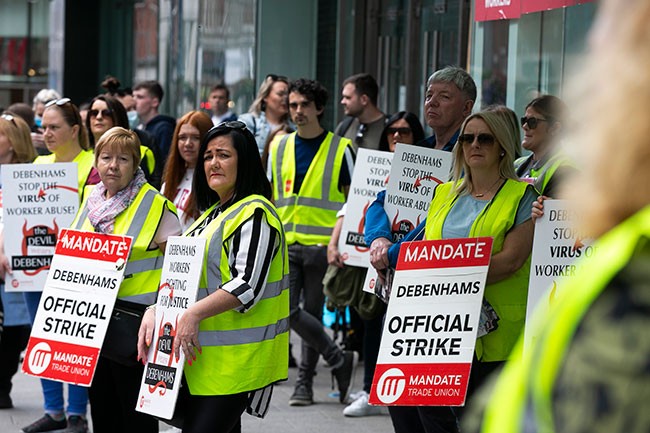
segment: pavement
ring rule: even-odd
[[[303,407],[292,407],[287,404],[293,390],[297,369],[289,368],[289,380],[280,384],[275,387],[269,412],[264,419],[258,419],[246,414],[242,415],[242,432],[289,433],[342,433],[346,432],[363,433],[389,433],[393,431],[390,418],[387,414],[358,418],[350,418],[343,416],[342,411],[345,406],[338,402],[338,397],[331,388],[331,370],[320,364],[314,382],[314,405]],[[42,416],[42,394],[38,379],[19,372],[14,376],[11,396],[14,404],[14,409],[0,409],[0,433],[14,433]],[[351,391],[357,391],[361,388],[363,380],[363,364],[359,363],[355,376],[355,384]],[[179,431],[161,422],[160,433],[170,433]],[[294,339],[294,355],[298,355],[299,343]]]

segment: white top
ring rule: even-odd
[[[187,204],[192,188],[192,181],[194,172],[194,168],[187,168],[182,180],[177,189],[173,202],[177,209],[180,222],[182,227],[182,231],[185,232],[194,221],[194,218],[186,215]],[[165,193],[165,185],[164,182],[161,188],[161,193]]]

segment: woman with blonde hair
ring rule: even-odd
[[[269,74],[261,84],[256,98],[251,105],[248,113],[241,114],[238,120],[242,121],[253,134],[257,144],[260,156],[263,154],[265,145],[268,137],[272,131],[280,129],[289,124],[288,93],[289,82],[286,77],[273,74]]]
[[[177,121],[173,136],[169,154],[164,168],[161,192],[166,198],[173,202],[176,207],[183,230],[187,229],[200,214],[196,204],[196,199],[192,191],[192,182],[194,171],[199,158],[199,148],[203,138],[213,125],[208,115],[200,111],[190,111]]]
[[[524,326],[533,232],[530,210],[536,196],[531,186],[517,178],[513,164],[519,144],[512,131],[507,110],[473,113],[463,123],[453,153],[454,162],[453,179],[436,187],[425,222],[405,236],[402,242],[418,239],[432,240],[489,236],[494,239],[484,296],[484,311],[494,311],[498,317],[498,327],[477,339],[468,388],[468,395],[472,395],[488,374],[501,366],[509,357]],[[446,414],[440,407],[389,407],[396,432],[425,431],[428,420]],[[395,266],[400,243],[395,243],[388,251],[391,266]],[[448,413],[443,419],[450,426],[448,431],[455,431],[455,421]]]
[[[648,282],[650,278],[650,191],[647,187],[650,182],[650,126],[644,109],[650,95],[650,80],[647,74],[650,63],[650,25],[650,3],[645,0],[631,0],[622,5],[620,1],[603,0],[590,35],[590,52],[580,66],[584,72],[574,77],[572,104],[587,122],[578,122],[569,137],[576,152],[582,156],[582,170],[566,186],[564,191],[576,216],[576,228],[584,237],[596,237],[593,247],[596,254],[587,260],[575,262],[576,274],[571,280],[558,281],[554,302],[541,304],[530,323],[538,336],[527,351],[509,362],[496,382],[480,420],[463,426],[463,431],[510,433],[529,431],[566,433],[583,432],[611,432],[646,433],[650,424],[647,402],[650,398],[650,346],[646,331],[650,325],[650,302]],[[608,71],[601,75],[592,71]]]
[[[4,236],[2,218],[0,215],[0,292],[1,302],[4,312],[4,320],[2,334],[0,341],[0,409],[14,407],[10,394],[12,387],[11,379],[17,371],[21,351],[25,350],[30,334],[30,320],[23,297],[21,292],[6,292],[4,284],[5,273],[10,270],[9,260],[4,253]],[[29,127],[23,119],[9,112],[0,115],[0,165],[20,163],[31,163],[36,157],[36,152],[32,144]],[[0,199],[0,210],[2,204]]]
[[[88,194],[72,225],[75,229],[100,233],[133,236],[132,244],[125,270],[125,277],[121,283],[114,308],[126,314],[143,313],[146,306],[155,302],[160,280],[164,252],[168,237],[180,235],[181,229],[173,204],[164,197],[148,183],[140,166],[140,142],[135,132],[119,127],[113,127],[103,134],[95,146],[95,164],[101,180]],[[94,433],[130,431],[145,433],[158,433],[158,423],[156,419],[135,410],[144,366],[137,361],[137,329],[124,337],[133,339],[132,353],[118,352],[116,338],[111,335],[110,324],[97,365],[92,384],[88,392],[90,402]]]

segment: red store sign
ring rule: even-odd
[[[593,0],[476,0],[475,5],[475,21],[485,21],[507,19],[514,19],[518,18],[523,14],[531,13],[573,6],[585,3],[593,2]]]

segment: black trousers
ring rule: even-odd
[[[241,416],[245,410],[248,404],[248,392],[238,394],[218,396],[192,396],[188,399],[183,428],[183,433],[241,433]]]
[[[14,326],[4,327],[0,344],[0,394],[4,394],[9,395],[12,388],[12,378],[18,369],[20,354],[25,348],[29,339],[31,328],[29,325],[23,325],[21,326]]]
[[[89,396],[94,433],[132,432],[137,433],[159,433],[158,420],[151,416],[135,410],[141,383],[144,366],[140,364],[134,367],[128,367],[104,358],[100,357],[92,384],[89,390]]]

